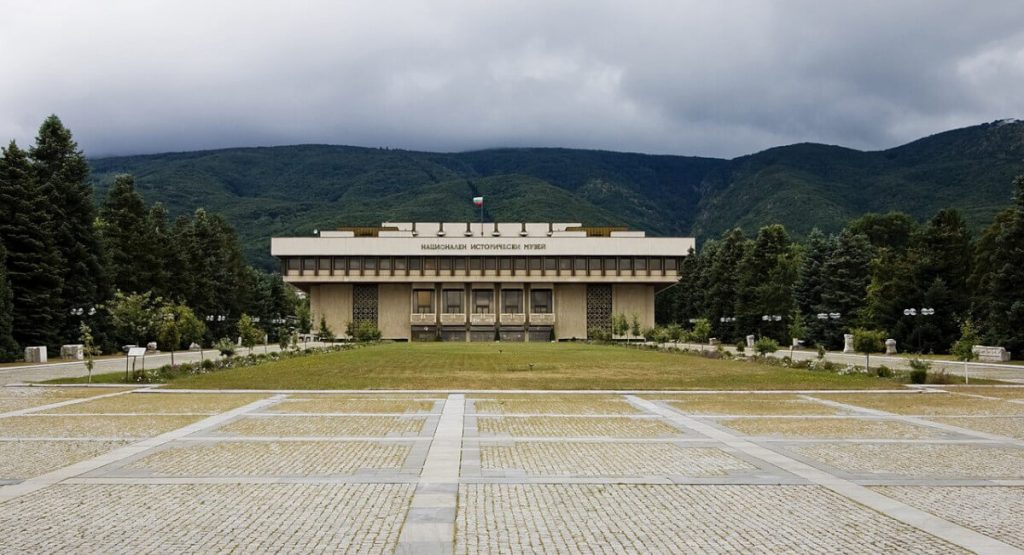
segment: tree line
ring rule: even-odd
[[[13,141],[0,150],[0,360],[14,360],[24,347],[78,343],[85,323],[98,344],[108,351],[158,335],[160,323],[155,321],[150,329],[132,333],[117,318],[137,306],[171,321],[186,307],[202,325],[202,339],[207,342],[231,333],[242,314],[250,315],[272,331],[271,323],[295,315],[297,298],[278,276],[258,271],[246,264],[235,232],[220,216],[201,210],[170,222],[166,209],[159,203],[147,206],[130,175],[118,176],[100,206],[96,206],[86,158],[59,117],[51,115],[41,125],[34,145],[25,151]]]
[[[678,323],[685,326],[699,320],[710,322],[710,335],[732,343],[752,334],[788,343],[793,336],[832,349],[843,346],[842,336],[856,328],[878,331],[896,340],[901,351],[947,353],[965,333],[987,344],[1003,346],[1015,353],[1024,349],[1024,176],[1016,178],[1013,204],[998,214],[978,237],[973,237],[960,213],[953,209],[942,210],[924,224],[903,213],[868,214],[848,223],[840,233],[827,236],[815,229],[802,243],[793,240],[782,225],[765,226],[751,239],[737,228],[705,243],[699,252],[691,251],[681,264],[680,284],[659,294],[656,317],[660,323]]]

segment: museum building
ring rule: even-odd
[[[654,294],[677,283],[679,262],[695,244],[691,237],[646,237],[644,232],[614,227],[586,227],[576,223],[385,223],[378,227],[356,227],[322,232],[310,237],[273,237],[271,253],[280,260],[283,279],[309,294],[314,327],[322,316],[336,335],[342,336],[349,323],[371,322],[380,329],[383,339],[467,341],[544,341],[588,338],[588,330],[601,329],[610,333],[612,314],[637,315],[643,327],[654,326]]]

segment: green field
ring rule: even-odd
[[[900,387],[899,381],[859,375],[846,376],[831,373],[778,367],[740,360],[714,360],[691,354],[669,353],[615,346],[574,343],[543,344],[393,343],[387,343],[352,350],[267,363],[258,366],[232,369],[174,380],[168,387],[179,388],[283,389],[714,389],[851,389]],[[94,382],[118,381],[123,375],[95,376]]]

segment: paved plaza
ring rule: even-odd
[[[943,387],[885,392],[457,392],[201,392],[111,387],[0,387],[0,553],[348,552],[384,553],[1024,553],[1024,386]]]

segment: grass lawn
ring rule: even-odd
[[[692,355],[578,343],[387,343],[345,351],[268,363],[260,366],[232,369],[174,380],[169,388],[289,389],[699,389],[860,389],[901,387],[899,381],[860,375],[844,375],[778,367],[737,360],[715,360]],[[123,380],[123,374],[94,376],[94,383]]]

